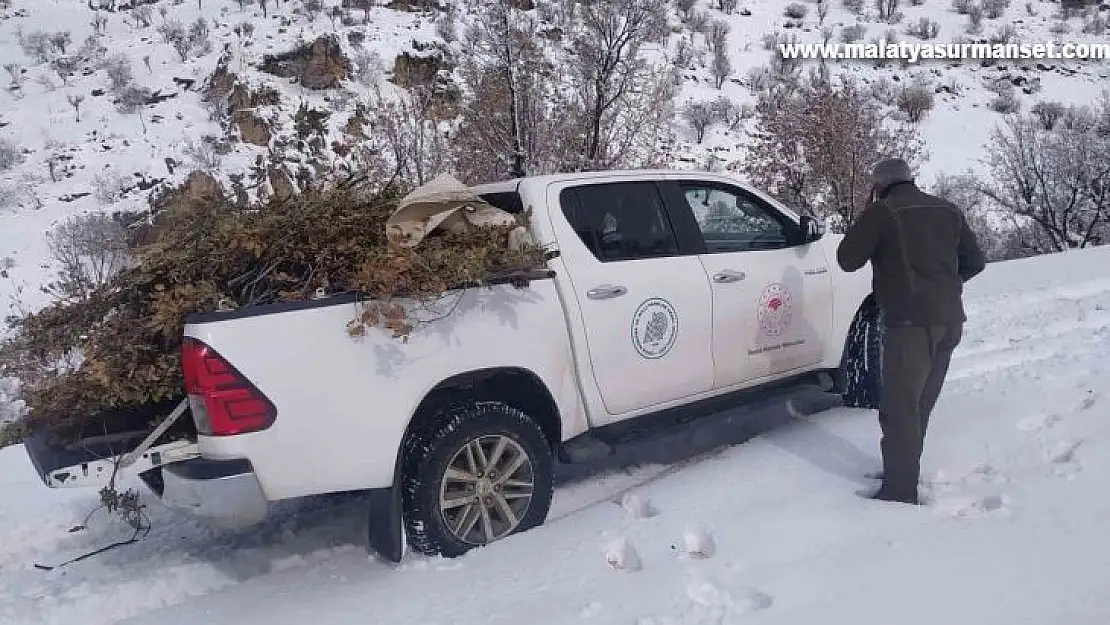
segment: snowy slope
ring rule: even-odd
[[[327,123],[324,157],[344,160],[328,150],[354,112],[353,103],[366,102],[370,82],[383,83],[400,52],[421,56],[440,45],[466,55],[459,42],[445,44],[436,25],[437,12],[403,12],[376,5],[365,17],[356,9],[348,26],[327,16],[338,0],[325,0],[325,10],[313,17],[302,12],[300,0],[269,1],[266,14],[257,0],[160,0],[151,6],[152,24],[141,28],[127,10],[99,12],[106,20],[97,44],[107,59],[120,53],[127,58],[136,84],[171,98],[146,108],[143,120],[115,109],[107,71],[90,62],[64,81],[48,65],[26,55],[18,42],[36,32],[71,32],[67,55],[81,49],[94,30],[90,6],[129,5],[130,1],[12,0],[10,9],[0,8],[0,60],[19,66],[20,89],[0,88],[0,138],[22,150],[21,163],[0,173],[0,315],[34,309],[48,300],[38,289],[54,277],[57,268],[48,251],[44,234],[67,216],[91,211],[145,208],[148,192],[140,188],[112,197],[97,190],[179,182],[195,164],[186,150],[206,135],[220,136],[221,128],[211,118],[197,90],[216,67],[225,47],[231,56],[230,68],[251,85],[270,87],[282,96],[279,104],[258,107],[258,114],[283,126],[277,135],[290,136],[294,113],[301,102],[333,113]],[[935,86],[952,88],[957,94],[939,93],[934,111],[920,124],[931,158],[922,168],[922,180],[931,183],[937,173],[977,168],[990,129],[1002,118],[985,106],[992,96],[988,84],[1004,76],[1041,81],[1042,90],[1029,96],[1017,90],[1024,109],[1045,98],[1083,105],[1093,101],[1110,77],[1107,63],[1061,63],[1042,71],[1028,65],[981,67],[970,61],[959,67],[930,63],[908,68],[853,62],[836,65],[873,83],[883,78],[904,83],[922,74]],[[717,11],[715,1],[697,0],[694,12],[712,20],[722,20],[730,26],[728,46],[733,72],[720,91],[714,88],[705,34],[693,34],[672,10],[672,35],[662,53],[674,58],[681,38],[689,39],[698,54],[684,75],[678,105],[725,96],[738,103],[753,103],[748,73],[771,59],[763,38],[776,33],[815,43],[822,38],[815,2],[802,3],[809,9],[799,28],[788,28],[782,0],[746,0],[730,15]],[[282,52],[332,32],[339,34],[345,52],[356,62],[356,80],[345,81],[339,90],[313,91],[254,69],[265,54]],[[951,42],[965,36],[969,18],[952,10],[949,0],[928,0],[918,7],[902,1],[900,24],[878,23],[870,1],[862,18],[847,11],[839,0],[833,0],[823,25],[831,28],[837,41],[844,29],[862,23],[866,42],[892,30],[907,41],[906,27],[926,16],[940,25],[939,42]],[[988,38],[1004,26],[1013,26],[1020,41],[1106,41],[1108,36],[1081,32],[1085,18],[1072,18],[1066,36],[1051,33],[1059,4],[1038,0],[1029,3],[1013,1],[999,19],[984,19],[980,37]],[[674,166],[728,168],[743,160],[751,121],[732,132],[718,123],[699,145],[681,115],[674,120],[679,140],[673,151]],[[163,23],[177,21],[187,28],[199,17],[207,18],[209,47],[192,50],[184,63],[157,30]],[[212,170],[224,180],[247,171],[256,156],[272,154],[272,148],[235,142]],[[81,96],[80,120],[66,98]],[[246,22],[254,29],[248,37],[236,31]],[[350,33],[364,35],[364,42],[351,44]],[[53,181],[47,164],[53,158],[57,163]],[[298,154],[284,166],[296,169]],[[171,173],[165,159],[179,163]],[[466,26],[464,15],[455,31]]]
[[[1110,618],[1110,542],[1105,537],[1110,485],[1110,249],[1095,249],[992,265],[968,287],[969,324],[933,420],[924,461],[926,506],[915,508],[865,501],[853,493],[869,484],[862,475],[878,466],[877,426],[873,412],[839,409],[793,420],[746,443],[672,467],[647,467],[595,477],[559,489],[550,523],[450,562],[409,556],[396,570],[368,558],[360,549],[365,513],[360,497],[334,497],[284,506],[266,525],[236,535],[211,532],[151,504],[154,529],[144,541],[47,573],[32,563],[54,564],[129,535],[128,529],[94,516],[87,532],[67,533],[96,503],[96,493],[48,490],[37,481],[20,447],[0,450],[0,624],[182,624],[209,622],[264,625],[441,623],[455,625],[597,623],[660,625],[727,623],[927,624],[1104,623]],[[606,561],[612,555],[640,565],[613,571]],[[611,502],[621,493],[631,498],[625,508]]]

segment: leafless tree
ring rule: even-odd
[[[721,89],[725,81],[732,72],[732,65],[727,50],[726,45],[715,49],[711,68],[715,83],[716,89]]]
[[[719,10],[728,15],[733,14],[739,5],[739,0],[717,0],[717,5]]]
[[[1031,113],[1039,122],[1044,130],[1050,131],[1054,129],[1059,121],[1064,117],[1067,112],[1067,107],[1063,104],[1059,102],[1039,102],[1031,108]]]
[[[119,94],[116,105],[118,110],[122,113],[127,114],[136,114],[140,120],[145,135],[147,131],[143,111],[150,101],[152,96],[151,92],[148,88],[132,85],[123,89]]]
[[[665,71],[648,63],[640,53],[644,44],[658,39],[667,26],[666,0],[612,0],[585,4],[581,9],[581,28],[573,44],[576,69],[575,83],[580,111],[585,120],[585,147],[580,166],[587,168],[603,167],[620,159],[635,140],[627,134],[630,123],[648,121],[658,114],[659,105],[671,102],[673,82]],[[634,133],[649,132],[649,128],[631,128]]]
[[[817,8],[819,24],[823,26],[829,12],[831,0],[817,0]]]
[[[510,162],[512,176],[525,176],[534,151],[533,137],[526,136],[539,130],[534,119],[528,119],[537,112],[529,109],[538,104],[537,97],[548,86],[541,83],[542,76],[530,75],[540,69],[540,51],[534,46],[537,35],[535,23],[516,8],[516,3],[511,0],[492,0],[482,4],[474,22],[465,34],[472,51],[467,69],[473,83],[478,81],[480,74],[487,72],[494,74],[495,78],[484,86],[487,99],[481,105],[477,99],[471,103],[471,128],[475,130],[473,115],[475,103],[487,114],[496,114],[489,105],[496,103],[506,108],[500,116],[506,126],[499,130],[500,124],[489,125],[483,124],[488,134],[501,135],[501,145],[494,148],[494,153]],[[495,136],[487,136],[486,140],[491,144],[499,142]]]
[[[80,123],[80,107],[84,100],[84,96],[79,94],[71,94],[67,96],[67,101],[75,111],[75,122]]]
[[[5,171],[10,169],[21,163],[24,158],[22,149],[15,143],[7,138],[0,139],[0,171]]]
[[[1110,243],[1110,95],[1105,94],[1097,106],[1071,107],[1052,130],[1046,129],[1043,122],[1033,114],[1010,117],[992,133],[986,160],[991,173],[991,183],[983,185],[982,192],[1021,225],[1031,226],[1030,236],[1024,242],[1026,247],[1037,253],[1052,252]]]
[[[686,105],[683,110],[683,115],[686,120],[695,131],[697,143],[702,144],[706,131],[718,120],[710,104],[706,102],[691,102]]]
[[[804,213],[823,216],[835,214],[850,224],[870,198],[869,167],[882,158],[896,156],[906,159],[912,166],[920,161],[923,143],[913,127],[900,125],[850,78],[843,76],[836,81],[826,75],[799,81],[792,90],[782,90],[778,98],[770,92],[761,94],[757,108],[759,124],[749,157],[742,167],[743,173],[784,202]]]
[[[97,11],[94,16],[90,24],[93,28],[94,35],[98,36],[103,35],[107,24],[107,17],[99,11]]]
[[[449,161],[446,140],[433,111],[434,97],[433,89],[426,85],[415,85],[408,90],[398,90],[396,97],[386,98],[376,86],[369,106],[375,117],[375,127],[380,138],[391,155],[398,174],[412,185],[422,185],[444,171]]]

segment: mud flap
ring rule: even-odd
[[[401,489],[396,485],[390,488],[373,489],[369,491],[368,547],[371,552],[386,561],[395,564],[402,560],[404,548],[403,539]]]

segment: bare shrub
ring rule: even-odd
[[[804,19],[808,13],[808,8],[806,5],[799,2],[793,2],[786,7],[784,11],[784,16],[793,19]]]
[[[866,33],[866,26],[861,23],[857,23],[853,25],[846,27],[841,31],[840,38],[843,43],[854,43],[862,40]]]
[[[897,98],[897,108],[906,114],[911,123],[920,123],[934,106],[934,90],[927,82],[916,82],[903,88]]]
[[[990,109],[1001,114],[1009,114],[1016,113],[1020,108],[1021,102],[1017,95],[1014,86],[1009,81],[1003,80],[991,86],[990,90],[996,94],[994,98],[989,102]]]
[[[131,85],[134,79],[132,69],[131,60],[129,56],[123,53],[117,53],[107,59],[104,68],[110,80],[110,87],[113,92],[119,92]]]
[[[0,138],[0,171],[5,171],[13,168],[23,162],[24,156],[22,149],[12,140],[5,138]]]
[[[1099,15],[1097,14],[1091,16],[1085,21],[1082,29],[1083,33],[1088,34],[1101,36],[1104,35],[1110,26],[1110,22]]]
[[[967,15],[971,13],[972,8],[976,6],[974,0],[952,0],[952,7],[955,12],[961,15]]]
[[[132,9],[129,14],[133,24],[137,28],[147,28],[151,26],[153,22],[153,9],[151,5],[141,5]]]
[[[1058,21],[1053,24],[1050,28],[1050,33],[1057,35],[1064,35],[1069,33],[1071,29],[1070,25],[1065,21]]]
[[[717,0],[717,5],[719,10],[728,15],[734,14],[739,4],[739,0]]]
[[[310,21],[315,21],[319,15],[325,8],[325,6],[322,0],[303,0],[301,7],[302,12],[308,17]]]
[[[939,35],[940,29],[939,23],[926,17],[922,17],[916,22],[911,24],[907,29],[907,34],[911,35],[923,40],[935,39]]]
[[[710,103],[706,102],[690,102],[683,109],[683,117],[690,125],[695,132],[697,143],[702,143],[706,132],[718,119]]]
[[[49,35],[49,41],[51,46],[58,52],[64,55],[67,48],[72,44],[72,37],[70,31],[59,31]]]
[[[968,11],[969,23],[966,30],[969,34],[977,34],[982,32],[982,22],[984,14],[982,5],[977,4],[973,4]]]
[[[1070,107],[1066,116],[1072,119],[1071,123],[1059,123],[1050,131],[1036,115],[1012,116],[993,131],[987,152],[987,160],[992,180],[982,190],[997,206],[1011,216],[1023,231],[1022,244],[1037,254],[1110,243],[1110,172],[1106,155],[1110,153],[1110,136],[1099,120],[1110,103],[1110,96],[1104,94],[1099,106]]]
[[[843,0],[843,7],[851,13],[857,15],[861,15],[863,12],[865,2],[862,0]]]
[[[880,21],[889,22],[895,21],[895,18],[899,4],[899,0],[874,0],[874,2],[878,18]]]
[[[26,55],[39,63],[46,63],[53,59],[55,52],[55,46],[52,44],[50,35],[43,31],[36,31],[29,34],[17,33],[20,46]]]
[[[110,205],[118,202],[121,198],[124,191],[127,187],[127,179],[114,170],[108,170],[94,176],[93,185],[93,197],[100,205]]]
[[[994,44],[1008,44],[1017,40],[1018,34],[1016,27],[1011,24],[1006,24],[995,31],[989,40]]]
[[[1004,15],[1010,4],[1010,0],[982,0],[982,6],[985,16],[989,19],[999,19]]]
[[[754,112],[749,104],[747,107],[737,105],[735,102],[726,96],[720,96],[710,103],[711,110],[716,119],[725,124],[730,131],[734,131],[738,129],[744,120],[752,116]]]
[[[54,228],[47,235],[49,249],[52,257],[60,264],[60,279],[56,288],[65,298],[85,298],[95,288],[104,284],[130,263],[125,230],[122,225],[110,215],[101,212],[71,217]]]
[[[196,169],[211,171],[218,170],[222,163],[223,155],[230,151],[230,146],[221,146],[219,138],[211,135],[204,135],[199,142],[188,138],[181,152],[189,159]]]

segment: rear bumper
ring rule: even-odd
[[[244,459],[218,460],[199,458],[165,466],[162,471],[162,487],[161,498],[164,504],[171,509],[197,517],[209,524],[224,529],[238,529],[254,525],[262,521],[268,513],[269,503],[249,461]]]

